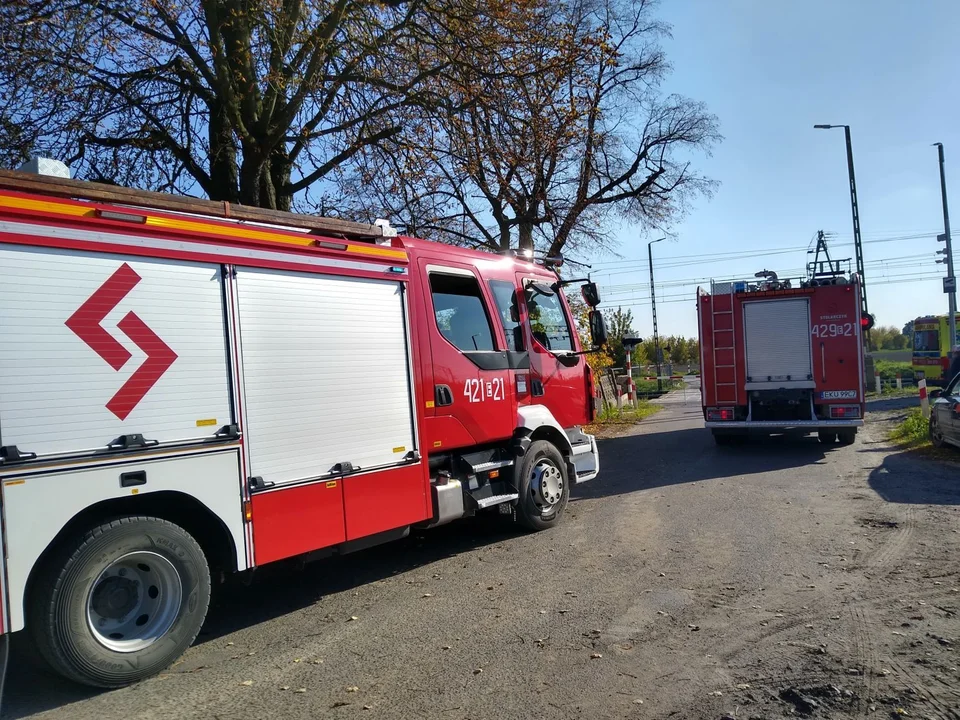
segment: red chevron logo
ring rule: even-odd
[[[120,371],[131,357],[131,353],[102,327],[103,320],[142,279],[128,264],[124,263],[75,312],[66,322],[66,326],[116,371]],[[178,357],[132,310],[117,325],[118,329],[130,338],[148,357],[121,387],[105,406],[122,421],[129,415]]]

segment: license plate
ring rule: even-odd
[[[824,391],[819,393],[819,397],[824,400],[839,399],[857,399],[857,391],[853,390],[836,390],[834,391]]]

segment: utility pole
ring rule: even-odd
[[[953,260],[945,174],[945,165],[943,144],[938,142],[934,144],[938,149],[943,218],[944,222],[944,234],[946,262],[948,271],[947,278],[944,282],[944,289],[948,295],[949,319],[950,351],[952,357],[954,348],[957,344],[956,323],[957,304],[956,299],[956,284]]]
[[[850,128],[850,125],[815,125],[814,129],[823,129],[844,128],[845,137],[851,202],[856,263],[857,272],[860,278],[861,298],[860,296],[861,316],[866,317],[868,313],[862,242],[861,236],[855,175]],[[869,329],[867,332],[869,340]]]
[[[661,353],[659,340],[655,297],[654,270],[652,256],[652,244],[663,240],[666,238],[659,238],[648,243],[648,259],[650,279],[653,331],[657,373],[657,382],[658,392],[662,392],[662,384]]]

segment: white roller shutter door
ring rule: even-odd
[[[744,302],[743,307],[746,347],[746,374],[748,383],[812,381],[811,332],[809,310],[809,300],[805,298],[784,298],[784,299]]]
[[[400,282],[238,268],[237,278],[246,422],[245,430],[252,475],[277,484],[319,477],[330,472],[337,463],[347,462],[364,470],[398,463],[415,448],[410,370],[403,294]]]
[[[147,439],[167,443],[190,441],[211,437],[221,425],[233,422],[229,393],[220,266],[41,248],[0,245],[0,444],[40,455],[79,454],[103,449],[121,435],[141,434]]]

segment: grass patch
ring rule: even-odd
[[[660,411],[663,406],[646,401],[640,401],[635,408],[626,403],[621,409],[613,406],[604,409],[600,411],[594,424],[598,426],[634,424]]]
[[[928,427],[928,420],[922,416],[921,408],[913,408],[908,413],[906,417],[890,434],[890,439],[897,444],[905,447],[916,448],[930,446]]]
[[[657,380],[650,380],[636,379],[635,384],[638,393],[646,394],[658,392]],[[663,380],[661,383],[664,392],[683,388],[684,384],[682,380]]]

